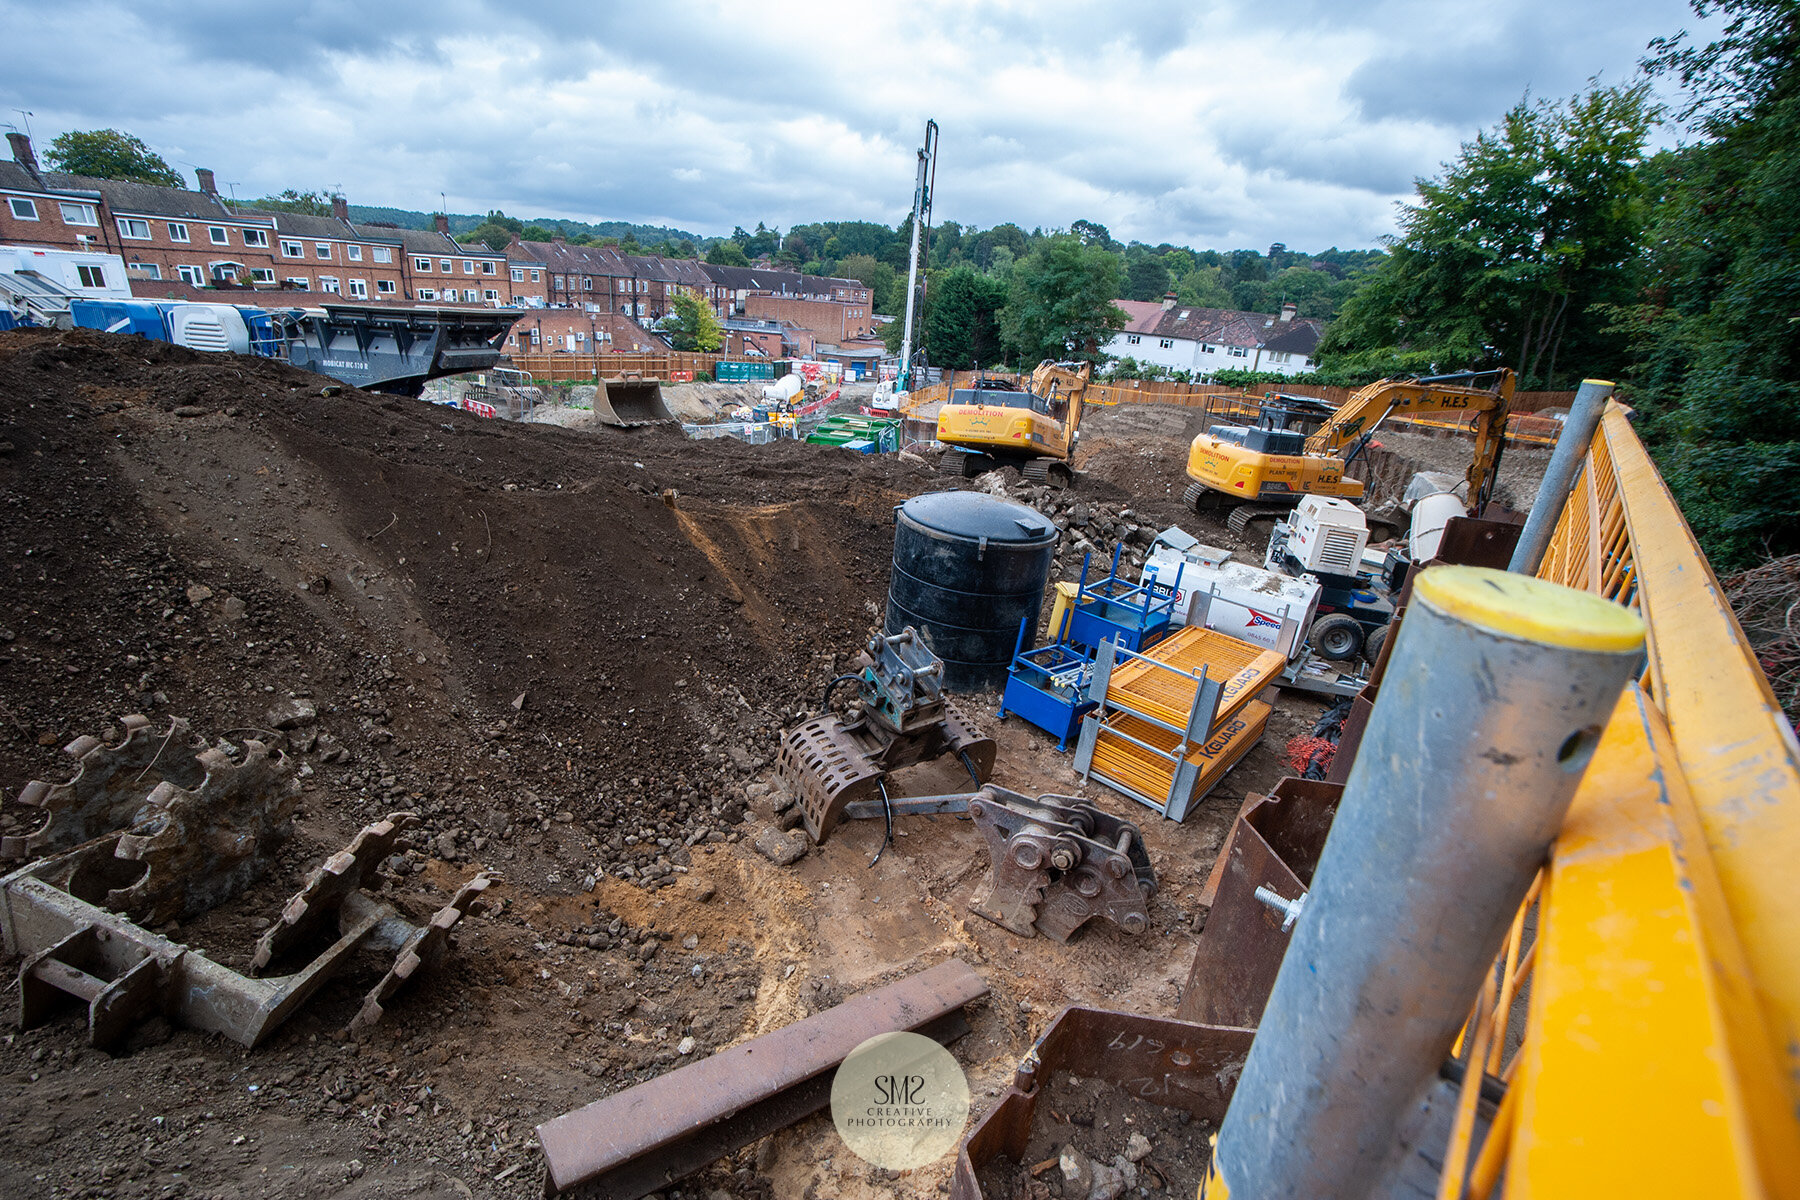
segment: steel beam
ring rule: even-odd
[[[988,986],[964,962],[952,960],[553,1119],[536,1128],[546,1165],[545,1194],[634,1200],[665,1188],[728,1153],[827,1106],[834,1069],[862,1042],[880,1033],[915,1030],[948,1043],[968,1030],[961,1008],[988,993]]]

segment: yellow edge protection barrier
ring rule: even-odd
[[[1614,465],[1632,548],[1638,604],[1648,627],[1653,696],[1669,727],[1673,752],[1697,810],[1739,939],[1744,946],[1788,1094],[1790,1120],[1800,1108],[1800,749],[1707,562],[1621,408],[1613,404],[1603,418],[1602,435]]]
[[[1634,686],[1621,698],[1575,799],[1553,854],[1547,918],[1540,932],[1526,1040],[1515,1088],[1521,1089],[1506,1169],[1507,1197],[1800,1195],[1800,1138],[1753,991],[1752,974],[1725,910],[1725,897],[1699,839],[1698,814],[1673,762],[1672,736],[1648,698]]]

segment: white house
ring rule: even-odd
[[[1160,303],[1114,301],[1129,321],[1103,348],[1108,355],[1204,377],[1229,369],[1297,375],[1316,369],[1314,354],[1322,337],[1323,323],[1314,319],[1298,319],[1296,305],[1286,304],[1279,315],[1179,305],[1172,292]]]

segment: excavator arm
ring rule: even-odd
[[[1361,389],[1306,441],[1307,454],[1353,456],[1389,415],[1476,412],[1474,453],[1467,476],[1471,508],[1477,512],[1491,493],[1504,443],[1505,425],[1516,380],[1510,368],[1423,378],[1380,380]],[[1488,388],[1469,386],[1468,381],[1492,375],[1496,381]]]

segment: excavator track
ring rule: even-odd
[[[1036,458],[1024,462],[1019,468],[1022,478],[1033,483],[1042,484],[1059,489],[1073,488],[1080,476],[1065,463],[1051,458]]]
[[[1246,530],[1251,522],[1262,519],[1278,519],[1286,516],[1293,510],[1288,506],[1251,505],[1246,503],[1233,509],[1226,522],[1228,529],[1234,534],[1240,537],[1246,536]]]

